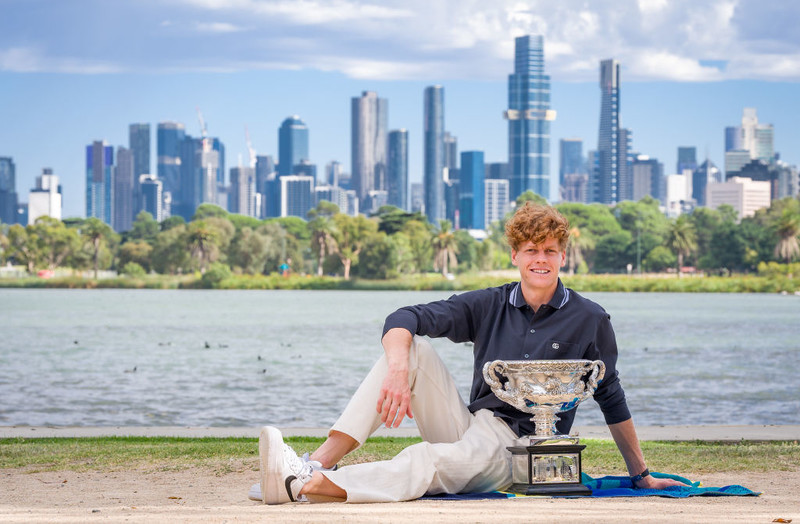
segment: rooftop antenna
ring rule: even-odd
[[[257,161],[256,156],[256,152],[252,145],[247,125],[245,125],[245,129],[246,143],[248,151],[249,157],[249,166],[255,169]]]

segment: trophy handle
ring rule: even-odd
[[[601,360],[596,360],[590,363],[591,373],[587,382],[587,387],[581,400],[582,401],[592,397],[598,386],[598,384],[603,378],[605,374],[605,363]]]
[[[505,375],[508,368],[507,363],[502,360],[495,360],[484,365],[483,372],[484,379],[491,389],[494,394],[501,400],[510,404],[518,409],[523,410],[524,402],[520,405],[521,400],[516,398],[516,389],[512,392],[506,391],[497,376],[497,372],[501,375]],[[506,387],[510,386],[507,382]]]
[[[487,362],[484,366],[483,371],[483,375],[486,382],[493,391],[497,389],[502,389],[502,385],[497,376],[497,372],[504,376],[507,369],[507,365],[505,361],[497,360],[491,362]]]

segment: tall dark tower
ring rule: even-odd
[[[438,225],[439,221],[445,219],[445,198],[443,172],[445,165],[444,122],[444,90],[442,86],[437,85],[424,88],[424,197],[425,214],[431,223]]]
[[[592,181],[593,201],[605,204],[614,204],[620,200],[620,165],[626,161],[626,155],[621,153],[622,140],[620,140],[620,104],[619,63],[614,59],[601,61],[600,73],[601,105],[597,157],[598,164]]]

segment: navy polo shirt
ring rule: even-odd
[[[606,365],[605,375],[594,395],[609,425],[631,418],[616,369],[617,345],[609,315],[602,307],[565,287],[559,278],[557,289],[549,303],[542,305],[536,313],[525,301],[518,281],[496,287],[462,293],[445,300],[400,308],[386,318],[383,333],[395,327],[405,328],[413,334],[434,337],[446,337],[456,343],[473,342],[474,372],[468,408],[471,412],[489,408],[520,436],[535,433],[530,414],[522,412],[497,398],[485,382],[482,374],[483,364],[497,359],[508,360],[601,359]],[[557,428],[563,435],[570,432],[576,409],[561,413]]]

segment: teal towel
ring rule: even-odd
[[[592,497],[602,498],[607,497],[632,497],[655,496],[674,498],[683,498],[697,496],[759,496],[761,492],[755,492],[739,485],[731,485],[720,487],[701,487],[699,482],[695,482],[680,476],[655,472],[651,474],[657,478],[670,478],[687,484],[687,486],[672,486],[662,490],[634,488],[630,478],[626,476],[606,476],[598,478],[593,478],[582,472],[582,483],[592,489]],[[427,495],[421,498],[432,500],[470,500],[508,498],[524,496],[512,493],[493,491],[495,492]]]
[[[660,490],[634,488],[630,478],[626,476],[607,476],[595,479],[582,472],[582,483],[594,491],[592,497],[622,497],[645,496],[656,496],[676,498],[682,498],[694,496],[757,496],[761,493],[752,491],[740,485],[732,485],[721,487],[701,487],[699,482],[695,482],[680,476],[655,472],[651,475],[656,478],[670,478],[684,483],[688,486],[673,486]]]

